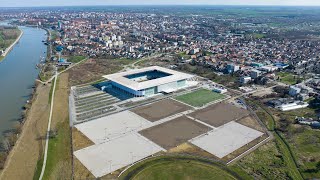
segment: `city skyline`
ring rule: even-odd
[[[257,6],[261,5],[274,6],[320,6],[320,0],[314,1],[316,0],[285,0],[281,1],[273,0],[260,1],[252,0],[240,0],[242,1],[232,0],[219,1],[213,0],[201,0],[197,1],[189,0],[175,0],[177,1],[164,0],[160,1],[156,0],[135,0],[137,1],[122,0],[121,2],[117,1],[109,0],[94,0],[90,1],[84,0],[72,0],[68,1],[58,0],[54,1],[32,0],[28,1],[20,0],[2,0],[0,7],[30,7],[53,6],[86,6],[93,5],[91,6],[102,5],[246,5]]]

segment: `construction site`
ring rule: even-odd
[[[223,94],[214,92],[213,88],[219,85],[200,77],[193,77],[186,80],[186,85],[169,93],[158,93],[151,96],[138,97],[124,92],[117,88],[113,89],[111,83],[107,81],[91,85],[72,87],[69,99],[70,111],[70,124],[81,136],[74,137],[72,141],[79,142],[87,141],[92,142],[77,148],[74,152],[74,157],[78,164],[74,167],[83,167],[75,170],[75,174],[79,171],[85,171],[95,178],[102,178],[111,175],[115,177],[119,176],[129,167],[134,164],[150,157],[173,152],[186,151],[179,146],[186,144],[209,154],[213,160],[227,164],[248,153],[270,138],[245,105],[234,99],[232,94],[228,92]],[[250,127],[245,122],[253,122]]]

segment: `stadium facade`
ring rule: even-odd
[[[151,66],[153,67],[148,67],[140,69],[133,70],[125,72],[118,73],[102,76],[111,81],[112,87],[120,90],[131,95],[136,97],[147,96],[151,96],[160,93],[170,93],[178,90],[179,89],[184,88],[188,86],[187,81],[195,76],[188,74],[184,73],[161,67],[157,66]]]

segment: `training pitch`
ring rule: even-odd
[[[201,107],[211,102],[225,98],[225,95],[221,94],[205,89],[201,89],[190,93],[179,96],[175,98],[177,100],[185,103],[190,105],[194,107]]]
[[[192,108],[176,101],[169,99],[166,100],[163,100],[152,104],[134,109],[133,112],[148,120],[152,122],[158,121],[159,120],[170,116],[178,113],[186,111],[191,109]]]
[[[184,143],[193,138],[212,130],[212,129],[204,125],[194,121],[184,116],[175,119],[156,126],[140,131],[139,133],[162,147],[167,150],[175,147],[183,143]]]
[[[206,123],[211,125],[215,127],[218,127],[227,123],[231,121],[237,120],[249,115],[249,111],[246,110],[233,105],[228,103],[220,103],[212,105],[211,105],[206,108],[196,111],[188,115],[190,116]]]

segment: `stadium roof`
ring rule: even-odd
[[[122,85],[131,89],[136,90],[136,91],[145,89],[176,81],[187,79],[194,77],[193,75],[188,74],[180,72],[165,68],[157,66],[152,66],[150,67],[143,68],[141,69],[137,69],[129,71],[112,74],[103,76],[105,78]],[[164,77],[146,81],[141,82],[137,82],[129,79],[124,76],[126,76],[138,73],[141,73],[149,71],[152,71],[155,70],[167,73],[172,75]]]

